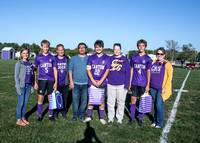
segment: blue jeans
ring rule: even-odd
[[[158,89],[150,88],[150,93],[153,99],[154,105],[154,123],[158,126],[162,127],[163,126],[164,118],[164,103],[161,95],[162,89]]]
[[[24,118],[25,116],[26,108],[28,100],[30,95],[31,89],[31,84],[25,84],[25,87],[23,88],[21,88],[22,93],[20,96],[17,92],[18,99],[17,112],[17,118],[18,120]]]
[[[72,96],[73,112],[73,117],[79,118],[77,117],[81,116],[85,116],[86,115],[85,108],[86,110],[87,100],[87,88],[88,90],[87,84],[82,85],[74,84],[74,89],[72,91]],[[79,107],[79,102],[81,98],[81,102]]]

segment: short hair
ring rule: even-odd
[[[157,49],[156,52],[157,53],[160,49],[163,53],[164,55],[165,53],[165,49],[162,47],[161,47]]]
[[[64,49],[64,45],[63,44],[59,44],[56,46],[56,50],[58,50],[58,47],[63,47]]]
[[[78,50],[80,45],[84,45],[85,47],[85,49],[87,49],[87,45],[85,43],[81,42],[80,44],[79,42],[77,49],[78,47]]]
[[[119,43],[114,43],[113,48],[113,50],[115,46],[119,46],[121,51],[121,44]]]
[[[139,44],[144,43],[146,48],[147,46],[147,41],[143,39],[141,39],[137,41],[137,46],[138,48]]]
[[[28,58],[30,56],[30,52],[28,48],[21,48],[20,51],[20,56],[22,59],[22,55],[21,55],[23,51],[27,50],[28,52]]]
[[[50,46],[50,42],[47,40],[42,40],[41,45],[42,46],[44,45],[42,44],[47,44],[49,48]]]
[[[94,48],[95,46],[104,47],[104,42],[101,40],[96,40],[94,44]]]

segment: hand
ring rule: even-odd
[[[96,86],[99,87],[102,83],[100,80],[96,80]]]
[[[71,89],[74,89],[74,83],[72,82],[70,82],[70,85],[69,85]]]
[[[92,84],[97,87],[97,82],[94,80],[92,80]]]
[[[31,93],[34,93],[34,89],[35,88],[31,87]]]
[[[166,90],[162,89],[162,94],[165,94],[166,92]]]
[[[55,90],[57,90],[57,83],[54,83],[53,88]]]
[[[22,91],[21,93],[18,94],[21,95],[22,95]]]
[[[129,90],[131,90],[131,85],[130,83]]]
[[[148,92],[149,92],[150,88],[149,90],[149,86],[146,86],[145,91]]]
[[[38,84],[36,82],[34,85],[34,89],[37,90],[38,88]]]

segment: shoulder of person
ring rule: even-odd
[[[167,67],[172,67],[172,65],[168,60],[164,60],[166,68]]]

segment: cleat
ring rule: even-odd
[[[107,123],[104,119],[100,119],[100,121],[103,125]]]
[[[23,120],[18,120],[16,123],[17,125],[24,126],[27,124],[22,121]]]
[[[136,122],[134,121],[136,120],[130,120],[128,124],[131,125]]]
[[[88,117],[82,122],[88,122],[92,120],[92,117]]]

